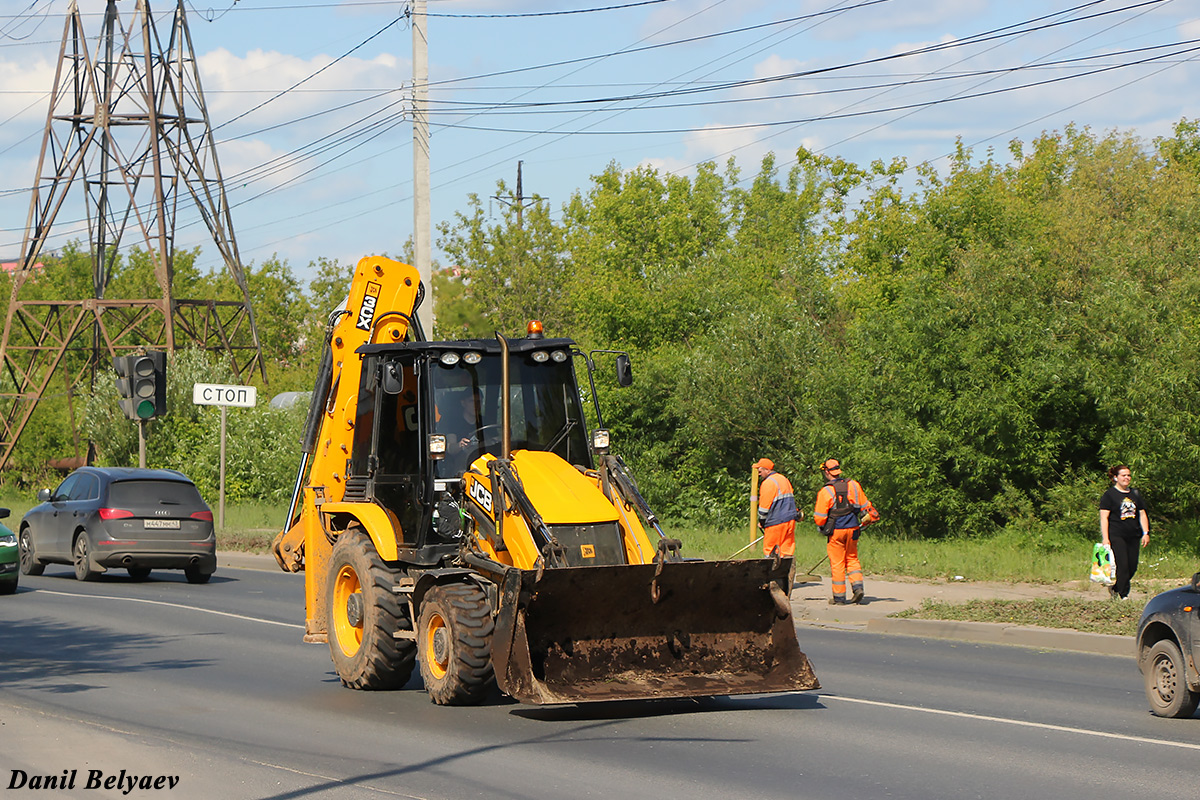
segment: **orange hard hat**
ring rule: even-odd
[[[774,462],[767,458],[760,458],[753,466],[756,468],[762,468],[770,470],[774,470]]]
[[[829,458],[822,465],[822,469],[828,472],[832,475],[836,476],[841,474],[840,464],[837,459]]]

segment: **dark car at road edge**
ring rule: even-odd
[[[40,503],[23,515],[18,536],[21,573],[28,575],[40,575],[48,563],[72,564],[78,580],[90,580],[112,568],[123,568],[136,580],[146,579],[153,569],[182,569],[189,583],[206,583],[216,570],[216,546],[212,512],[190,479],[176,470],[95,467],[83,467],[69,474],[55,490],[43,489],[38,496]]]
[[[1146,695],[1153,714],[1163,717],[1187,718],[1193,716],[1200,701],[1200,611],[1200,571],[1192,577],[1190,585],[1162,592],[1149,600],[1142,613],[1136,636],[1138,666],[1143,675]]]
[[[5,525],[0,522],[0,595],[14,594],[17,590],[19,578],[19,556],[16,535]],[[0,519],[7,518],[11,512],[9,508],[0,508]]]

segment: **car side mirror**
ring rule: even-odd
[[[388,395],[399,395],[403,389],[403,374],[401,366],[395,362],[386,362],[382,368],[382,376],[381,380],[384,393]]]
[[[616,375],[618,384],[623,387],[627,387],[631,385],[633,381],[631,361],[630,357],[626,354],[619,354],[616,359]]]
[[[1191,586],[1193,591],[1200,592],[1200,572],[1196,572],[1192,577],[1191,582]]]
[[[0,508],[0,519],[6,518],[10,516],[11,512],[10,508]]]
[[[39,502],[48,502],[51,498],[51,490],[47,488],[44,488],[38,491],[37,498]]]

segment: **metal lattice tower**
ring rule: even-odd
[[[39,401],[45,396],[55,374],[62,371],[69,398],[76,386],[88,385],[113,356],[140,347],[175,349],[179,342],[225,353],[243,380],[257,369],[265,382],[264,364],[184,9],[180,0],[172,17],[168,47],[164,50],[147,0],[138,0],[129,28],[122,26],[115,0],[108,0],[101,33],[90,53],[76,1],[68,11],[18,269],[15,274],[0,350],[0,469],[7,461]],[[85,221],[92,267],[93,296],[85,299],[22,299],[38,282],[38,259],[57,216],[66,208],[71,189],[81,185],[86,200],[80,215]],[[172,292],[176,215],[181,208],[195,212],[208,230],[241,295],[241,300],[179,299]],[[105,292],[127,230],[152,258],[160,296],[140,299],[108,299]]]

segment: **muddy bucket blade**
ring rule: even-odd
[[[492,656],[500,688],[520,701],[535,704],[780,692],[820,688],[810,663],[799,647],[785,587],[790,561],[755,560],[634,565],[545,569],[540,578],[535,571],[510,570],[504,578]]]

